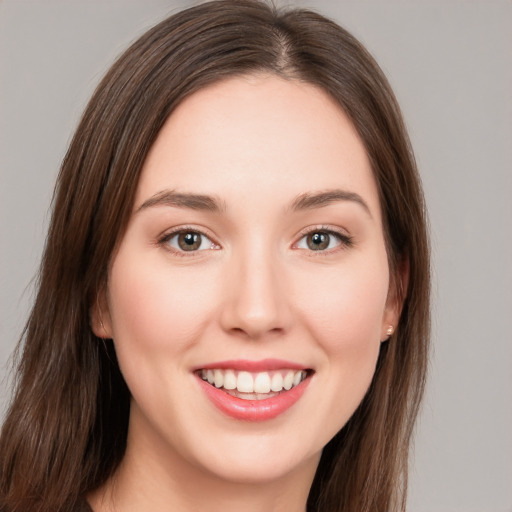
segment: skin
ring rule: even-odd
[[[250,511],[304,511],[308,492],[324,445],[342,428],[360,403],[372,379],[380,346],[390,325],[396,325],[400,307],[391,285],[376,185],[364,147],[348,118],[326,93],[311,85],[272,76],[250,76],[226,80],[197,92],[184,101],[166,122],[143,167],[131,220],[113,259],[105,292],[92,313],[92,325],[97,336],[113,338],[123,375],[133,395],[126,457],[114,477],[88,498],[95,511]],[[258,360],[273,357],[296,362],[314,370],[307,389],[297,403],[275,419],[260,422],[238,421],[217,410],[202,390],[192,369],[217,361],[239,359]],[[220,211],[151,202],[164,191],[209,195],[219,202]],[[300,196],[333,190],[349,192],[355,196],[301,209],[291,207]],[[202,232],[208,237],[197,251],[181,252],[175,238],[164,237],[175,229]],[[327,250],[310,250],[307,233],[333,231]]]

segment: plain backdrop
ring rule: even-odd
[[[415,512],[512,512],[512,56],[512,2],[508,0],[453,1],[311,0],[285,3],[317,9],[352,31],[372,52],[388,76],[403,109],[417,157],[429,206],[433,241],[434,297],[433,353],[428,391],[417,431],[416,451],[412,461],[409,510]],[[87,99],[112,60],[127,44],[163,17],[195,2],[165,0],[2,0],[0,4],[0,408],[5,409],[10,381],[9,359],[27,315],[33,295],[31,281],[36,272],[44,241],[54,181],[63,155]]]

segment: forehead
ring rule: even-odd
[[[285,201],[296,195],[313,190],[343,188],[364,195],[372,210],[378,214],[379,207],[376,187],[370,164],[363,144],[349,119],[331,97],[319,88],[307,83],[270,76],[246,76],[231,78],[200,90],[183,101],[167,120],[150,152],[143,168],[135,205],[164,189],[219,195],[229,204],[230,194],[243,195],[248,200],[260,197]]]

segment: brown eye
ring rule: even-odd
[[[218,248],[206,235],[196,231],[180,231],[172,233],[164,238],[162,242],[169,246],[177,252],[192,252]]]
[[[328,252],[342,246],[347,248],[352,246],[352,240],[350,236],[331,230],[325,229],[320,229],[311,231],[303,235],[295,245],[296,249],[301,249],[319,252]]]
[[[188,232],[186,233],[182,233],[178,234],[178,244],[181,249],[185,251],[193,251],[199,249],[201,245],[202,240],[201,239],[201,234],[192,232]]]
[[[328,248],[330,244],[331,240],[331,235],[325,232],[316,232],[306,235],[306,242],[309,249],[317,251],[320,250],[324,250]]]

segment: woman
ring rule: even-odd
[[[4,425],[0,443],[1,510],[10,511],[246,510],[381,511],[404,510],[409,440],[423,390],[427,356],[429,303],[429,270],[424,208],[419,178],[398,107],[389,86],[375,62],[351,35],[320,15],[299,9],[281,13],[261,2],[227,0],[203,4],[170,17],[145,34],[117,60],[92,97],[61,167],[35,304],[26,329],[15,395]]]

